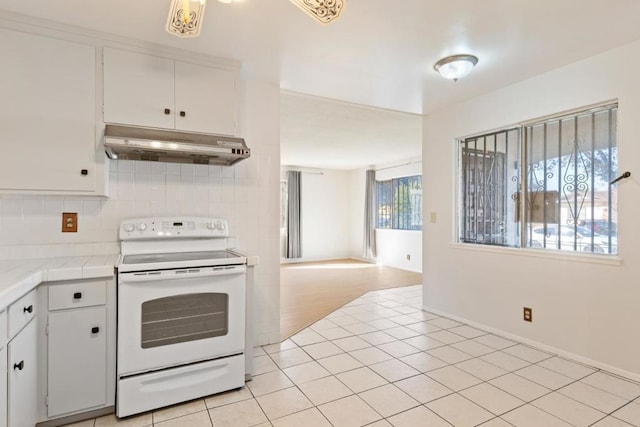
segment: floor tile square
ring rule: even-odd
[[[302,391],[316,406],[351,395],[354,393],[335,377],[331,376],[302,384],[299,387]]]
[[[321,413],[317,408],[312,408],[296,413],[295,413],[279,419],[273,420],[272,423],[274,427],[298,427],[302,426],[307,427],[332,427],[329,422]]]
[[[556,390],[569,384],[576,381],[572,379],[537,365],[531,365],[515,372],[514,373],[546,387],[552,390]]]
[[[420,352],[420,350],[402,341],[394,341],[389,343],[383,344],[378,346],[378,348],[391,355],[397,358]]]
[[[467,325],[460,326],[449,329],[450,332],[457,334],[469,339],[476,338],[483,335],[487,335],[487,332],[472,327]]]
[[[442,328],[440,328],[434,325],[432,325],[426,322],[421,322],[413,324],[407,325],[407,327],[413,330],[422,334],[425,334],[442,330]]]
[[[395,385],[420,403],[426,403],[440,398],[453,393],[453,391],[436,381],[425,375],[419,375],[396,382]]]
[[[326,340],[325,338],[316,332],[310,329],[306,329],[290,338],[294,343],[300,346],[308,345],[321,342]]]
[[[254,398],[248,387],[246,386],[238,390],[234,390],[225,392],[210,396],[205,399],[205,403],[208,409],[242,401]]]
[[[314,361],[284,369],[283,372],[296,384],[300,384],[331,375],[328,371],[315,361]]]
[[[270,356],[281,369],[287,368],[293,366],[311,361],[313,360],[307,353],[300,348],[297,347],[292,349],[283,351],[282,352],[272,353]]]
[[[319,343],[313,344],[303,347],[303,350],[313,358],[317,360],[318,359],[327,357],[342,353],[344,351],[329,341]]]
[[[311,325],[310,328],[318,332],[329,329],[336,328],[337,325],[326,318],[324,318],[320,320]]]
[[[447,345],[435,339],[428,336],[421,335],[414,337],[403,340],[402,341],[424,351],[441,347]]]
[[[414,427],[418,426],[441,427],[451,427],[451,425],[445,421],[431,410],[423,406],[420,406],[390,417],[388,420],[394,427]]]
[[[269,421],[255,399],[251,399],[245,401],[239,402],[209,410],[210,417],[216,427],[228,427],[251,426]]]
[[[426,404],[427,407],[450,423],[457,427],[472,427],[494,418],[494,415],[458,394],[453,394]]]
[[[359,397],[363,399],[368,405],[385,418],[399,413],[420,405],[421,404],[393,384],[387,384],[387,385],[360,393]]]
[[[339,326],[343,327],[348,325],[352,325],[357,323],[361,323],[360,321],[352,316],[348,315],[342,315],[340,316],[332,317],[328,318],[334,323]]]
[[[368,343],[372,345],[378,345],[387,343],[395,341],[397,339],[382,331],[377,331],[361,335],[359,337],[368,342]]]
[[[268,354],[275,353],[299,347],[291,340],[287,339],[279,343],[263,346],[262,349]]]
[[[432,320],[429,321],[430,324],[434,325],[443,329],[448,329],[460,326],[464,325],[463,324],[459,322],[443,317],[442,317]]]
[[[287,376],[281,371],[276,371],[252,377],[251,381],[247,383],[247,386],[255,397],[276,391],[293,386],[293,384]]]
[[[636,426],[640,426],[640,404],[634,403],[636,402],[632,402],[627,405],[621,408],[612,414],[610,414],[614,417]]]
[[[472,339],[475,341],[493,348],[500,350],[516,345],[517,343],[507,339],[491,334],[487,334],[489,335],[485,335]]]
[[[505,421],[500,418],[495,418],[493,419],[488,421],[480,425],[479,427],[513,427],[512,425]]]
[[[571,427],[571,425],[553,416],[532,405],[525,405],[501,416],[505,420],[515,426],[522,427]]]
[[[472,359],[472,356],[468,354],[449,346],[441,347],[435,349],[429,350],[426,353],[446,362],[452,364],[458,363],[467,360]]]
[[[625,422],[614,417],[610,416],[607,417],[594,424],[592,427],[634,427],[633,425]]]
[[[397,326],[398,325],[394,322],[387,319],[377,319],[379,320],[370,321],[366,323],[374,327],[379,330],[384,330],[392,328]]]
[[[497,351],[480,357],[480,359],[495,365],[505,370],[510,372],[518,370],[530,365],[530,363],[521,359],[505,353],[501,351]]]
[[[297,387],[293,387],[256,398],[260,406],[269,419],[271,420],[283,417],[287,415],[307,409],[313,406],[311,402]]]
[[[194,413],[163,421],[157,422],[154,421],[154,426],[169,427],[212,427],[212,423],[208,413],[205,409],[204,411]]]
[[[629,400],[637,398],[640,394],[640,385],[634,382],[628,381],[613,375],[600,371],[588,376],[580,381],[583,382],[610,393]]]
[[[491,380],[489,383],[513,395],[526,402],[529,402],[542,396],[550,392],[550,390],[542,386],[517,375],[511,373]]]
[[[389,383],[385,379],[367,367],[363,367],[355,370],[349,371],[336,375],[338,379],[350,388],[353,392],[358,393]]]
[[[401,315],[397,316],[391,317],[388,319],[391,320],[400,325],[406,326],[407,325],[419,322],[419,320],[407,315]]]
[[[467,340],[456,343],[450,345],[452,347],[471,355],[477,357],[494,352],[495,352],[495,349],[485,345],[476,342],[471,340]]]
[[[342,372],[358,368],[364,366],[360,362],[348,354],[343,353],[337,355],[317,360],[322,366],[334,375]]]
[[[407,364],[417,370],[421,372],[427,372],[447,366],[449,364],[431,355],[424,352],[414,354],[402,357],[398,359]]]
[[[253,375],[259,375],[265,373],[274,371],[278,369],[278,366],[274,362],[270,356],[265,354],[265,355],[258,356],[253,358]]]
[[[583,378],[588,375],[594,373],[596,369],[574,362],[561,358],[556,356],[545,360],[537,364],[539,365],[553,371],[573,379],[576,380]]]
[[[342,327],[353,334],[358,335],[376,331],[377,329],[365,323],[361,322],[350,325],[346,325]]]
[[[199,399],[190,402],[184,403],[153,411],[153,422],[156,423],[198,412],[205,411],[207,408],[203,399]]]
[[[523,401],[487,383],[483,383],[460,392],[463,396],[496,415],[501,415],[518,407],[525,404]]]
[[[589,426],[607,415],[603,413],[558,393],[551,393],[531,402],[531,404],[575,426],[584,427]]]
[[[439,382],[452,390],[457,391],[479,384],[481,380],[453,366],[450,366],[443,368],[426,373],[429,377]]]
[[[420,335],[420,333],[412,329],[408,328],[404,326],[395,326],[397,327],[385,330],[385,333],[395,338],[400,340],[413,337]]]
[[[394,382],[406,378],[419,374],[418,371],[406,364],[396,359],[394,359],[368,366],[373,370],[390,382]]]
[[[370,347],[371,345],[358,336],[348,337],[331,341],[345,352],[349,352],[360,349]]]
[[[585,404],[603,412],[610,413],[624,406],[629,401],[627,400],[591,386],[585,383],[578,381],[558,390],[558,392],[577,401]]]
[[[446,344],[451,344],[459,342],[466,340],[466,338],[456,334],[450,332],[446,330],[430,333],[427,336]]]
[[[324,415],[334,426],[349,427],[357,427],[365,425],[381,419],[382,417],[361,399],[355,395],[322,405],[318,407]]]
[[[349,354],[362,363],[366,365],[370,365],[392,359],[394,357],[384,352],[376,347],[369,347],[366,348],[349,352]]]
[[[553,355],[533,348],[522,344],[519,344],[508,348],[502,351],[511,355],[527,361],[531,363],[537,363],[549,358],[553,357]]]
[[[322,330],[317,332],[328,340],[333,340],[346,337],[354,335],[352,333],[341,327],[337,327],[328,329]]]
[[[507,374],[507,371],[483,360],[479,358],[475,358],[461,362],[455,365],[458,368],[468,373],[485,381]]]

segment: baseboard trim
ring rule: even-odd
[[[115,411],[115,405],[107,407],[80,414],[73,415],[60,418],[54,420],[50,420],[39,423],[36,424],[36,427],[56,427],[74,423],[100,417],[106,415],[113,414]]]
[[[640,374],[635,373],[622,369],[573,353],[530,339],[473,321],[460,316],[455,315],[433,308],[423,305],[422,309],[426,311],[452,319],[503,337],[515,341],[526,344],[571,360],[603,370],[626,379],[630,379],[640,383]]]

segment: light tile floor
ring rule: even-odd
[[[206,427],[243,426],[369,426],[500,427],[504,426],[535,427],[571,426],[620,427],[640,426],[640,384],[548,353],[421,310],[422,296],[421,285],[370,292],[339,309],[286,341],[256,349],[254,379],[243,388],[119,421],[112,415],[76,424],[83,427],[118,426]]]

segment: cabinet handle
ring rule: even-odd
[[[92,334],[96,334],[99,333],[100,329],[99,327],[92,327],[91,332]]]
[[[86,176],[88,175],[88,170],[86,169],[82,169],[81,171],[81,175]]]
[[[23,314],[24,312],[28,313],[32,313],[33,311],[33,305],[29,305],[28,307],[24,307],[23,310]]]
[[[180,111],[180,117],[184,117],[186,116],[186,112],[184,111]]]
[[[24,366],[24,360],[23,360],[18,363],[15,363],[13,367],[14,370],[18,369],[19,371],[23,370]]]
[[[169,115],[171,112],[171,110],[167,108],[164,109],[164,114],[167,115]]]
[[[76,292],[73,294],[73,298],[76,299],[81,299],[82,297],[82,293],[80,292]]]

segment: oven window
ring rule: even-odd
[[[229,299],[228,294],[218,293],[197,293],[167,297],[148,301],[142,304],[141,325],[141,348],[151,348],[227,335],[228,331],[228,321]]]

